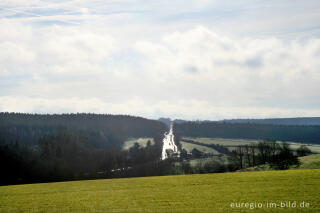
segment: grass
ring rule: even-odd
[[[199,138],[187,137],[183,137],[184,139],[197,141],[198,142],[206,144],[217,144],[227,146],[236,146],[249,144],[253,143],[257,143],[260,141],[258,140],[234,139],[212,138]],[[215,150],[209,147],[183,142],[181,140],[182,148],[183,148],[187,150],[189,153],[194,148],[196,148],[201,151],[206,153],[219,154],[221,154]],[[154,141],[153,138],[132,138],[124,142],[123,149],[127,150],[134,145],[135,142],[139,143],[142,148],[146,146],[148,140],[150,140],[153,145]],[[307,146],[312,152],[316,153],[320,153],[320,145],[309,145]],[[301,144],[297,143],[290,143],[291,149],[295,149],[299,148]],[[235,148],[233,147],[229,147],[229,150],[233,150]]]
[[[203,164],[207,162],[211,162],[214,161],[218,162],[222,164],[227,164],[228,162],[228,157],[226,155],[220,156],[222,157],[215,156],[204,158],[195,159],[189,160],[190,164],[192,167],[197,166],[197,164],[201,163]]]
[[[253,143],[257,143],[261,141],[262,140],[258,140],[240,139],[234,139],[214,138],[206,138],[188,137],[183,137],[183,139],[192,140],[202,143],[207,144],[217,144],[227,146],[234,146],[245,145]],[[312,144],[308,144],[307,146],[312,152],[316,153],[320,153],[320,145]],[[291,148],[294,150],[298,149],[302,144],[301,143],[287,142],[289,143]],[[233,150],[235,148],[229,147],[229,150]],[[191,145],[189,148],[192,149]]]
[[[299,157],[300,165],[299,167],[293,166],[289,169],[297,170],[295,169],[320,169],[320,154],[312,154],[312,155],[301,157]],[[251,171],[265,171],[272,170],[268,164],[263,164],[265,165],[260,165],[253,167],[246,168],[241,171],[244,171],[246,172]]]
[[[124,149],[122,150],[128,150],[137,142],[140,146],[144,147],[146,146],[148,141],[150,140],[152,145],[153,143],[154,145],[154,139],[152,138],[132,138],[124,142],[124,144],[122,148]]]
[[[314,154],[316,155],[312,155],[301,157],[299,159],[301,163],[300,168],[301,169],[320,169],[320,154]]]
[[[320,145],[308,145],[310,144],[306,145],[313,153],[319,153],[320,155]],[[294,150],[298,149],[302,144],[298,143],[289,143],[291,148]]]
[[[0,212],[27,212],[31,213],[38,212],[53,213],[51,212],[76,213],[100,212],[107,213],[138,213],[152,212],[165,213],[169,212],[192,213],[247,212],[261,213],[266,212],[311,212],[316,213],[320,212],[320,170],[291,170],[285,171],[245,172],[214,174],[188,175],[137,178],[96,180],[38,184],[7,186],[0,187]],[[265,204],[270,201],[279,204],[286,201],[295,201],[299,204],[304,201],[310,203],[310,207],[306,209],[276,208],[269,208],[264,207],[251,210],[247,208],[233,209],[229,206],[233,202],[253,202]]]
[[[258,140],[254,140],[238,139],[233,139],[215,138],[207,138],[189,137],[182,137],[185,139],[193,140],[201,143],[208,144],[217,144],[227,146],[235,146],[244,145],[248,144],[260,142]]]
[[[209,147],[193,144],[188,143],[186,142],[182,142],[181,140],[180,144],[181,143],[183,149],[188,150],[186,151],[190,152],[195,148],[202,152],[206,153],[219,154],[220,154],[219,152],[214,149],[213,149]]]

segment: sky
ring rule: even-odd
[[[196,120],[217,120],[235,118],[256,118],[320,116],[320,0],[235,0],[231,1],[213,0],[178,0],[174,1],[130,0],[0,0],[0,111],[36,113],[71,113],[82,112],[135,115],[155,119],[161,117]]]

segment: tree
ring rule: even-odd
[[[188,153],[186,149],[182,149],[180,155],[181,158],[184,159],[188,159],[189,157]]]
[[[278,169],[282,170],[289,169],[290,166],[299,166],[300,164],[300,160],[299,162],[298,156],[294,155],[291,149],[290,148],[288,143],[284,143],[280,146],[280,150],[279,154],[275,155],[274,155],[273,159],[270,164],[271,168]]]
[[[203,156],[203,152],[202,152],[199,150],[195,148],[193,148],[191,152],[193,157],[197,158],[201,158]]]
[[[230,161],[233,166],[234,164],[235,169],[243,169],[243,157],[244,155],[243,151],[243,147],[241,146],[239,146],[229,154],[229,159],[228,157],[229,163]]]
[[[296,151],[298,156],[306,156],[312,154],[312,151],[305,145],[301,145]]]
[[[190,174],[194,171],[193,170],[190,164],[190,161],[182,161],[181,164],[181,168],[184,174]]]

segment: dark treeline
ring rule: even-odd
[[[115,115],[79,114],[45,115],[14,113],[0,113],[0,162],[1,170],[0,185],[13,184],[43,182],[87,179],[140,176],[151,175],[160,175],[168,165],[164,162],[159,161],[161,152],[163,135],[167,129],[166,125],[158,121],[150,120],[138,117]],[[128,138],[137,138],[139,137],[150,137],[154,139],[154,144],[149,143],[146,147],[135,146],[129,150],[122,150],[123,142]]]
[[[148,142],[146,147],[142,147],[137,143],[128,150],[123,150],[116,148],[98,149],[91,146],[86,137],[76,132],[67,131],[52,135],[44,136],[39,139],[36,146],[21,145],[19,142],[8,142],[0,141],[0,161],[2,172],[0,178],[0,185],[31,183],[61,181],[66,181],[90,179],[153,176],[167,175],[171,174],[185,174],[219,172],[233,171],[237,168],[229,163],[225,165],[215,161],[205,162],[200,162],[195,166],[191,166],[189,162],[181,158],[176,159],[174,158],[161,161],[160,157],[162,145],[159,141],[163,139],[160,136],[154,137],[155,143]]]
[[[116,146],[121,147],[124,141],[128,138],[149,137],[153,137],[157,134],[163,134],[168,128],[162,123],[157,121],[145,119],[145,118],[122,115],[92,114],[81,113],[73,114],[54,114],[52,115],[16,113],[0,113],[0,135],[8,141],[14,141],[18,140],[20,144],[36,145],[40,137],[47,135],[56,134],[62,131],[76,131],[86,135],[91,144],[97,147],[101,147]]]
[[[298,155],[294,154],[296,153],[290,149],[289,144],[285,143],[279,143],[268,141],[264,141],[257,144],[245,145],[239,146],[231,152],[230,159],[233,165],[234,165],[239,169],[243,169],[249,167],[253,167],[259,165],[269,164],[270,167],[274,169],[287,169],[291,166],[296,165],[297,167],[300,163],[298,159]],[[310,153],[304,152],[305,155]]]
[[[197,137],[208,137],[244,139],[276,140],[277,141],[291,141],[305,143],[309,143],[320,144],[320,126],[295,126],[259,124],[243,123],[232,123],[210,122],[184,122],[186,123],[175,124],[174,127],[175,133],[182,136]]]
[[[99,148],[92,146],[86,135],[79,132],[63,131],[59,133],[40,137],[36,145],[33,146],[21,144],[17,141],[9,143],[2,139],[0,142],[0,160],[1,170],[0,185],[58,181],[104,178],[163,175],[165,169],[168,165],[164,162],[159,162],[162,145],[162,136],[157,134],[154,138],[155,144],[148,143],[146,147],[141,147],[137,144],[127,151],[117,147]]]
[[[301,126],[310,125],[320,125],[320,117],[299,117],[295,118],[278,118],[258,119],[238,119],[224,120],[219,122],[234,123],[246,123],[265,124],[284,125],[303,125]]]
[[[281,170],[300,167],[300,162],[298,157],[308,155],[312,153],[304,144],[296,151],[291,150],[288,143],[279,143],[272,141],[265,141],[257,143],[253,143],[249,145],[242,145],[238,146],[232,151],[227,153],[227,160],[222,156],[216,156],[214,159],[210,154],[202,152],[194,148],[191,153],[187,153],[182,149],[180,162],[171,166],[172,174],[187,174],[208,173],[227,172],[240,171],[247,168],[254,167],[261,165],[267,166],[266,168]],[[188,159],[198,160],[192,165]],[[188,141],[192,143],[195,141]],[[198,144],[197,142],[193,144]]]

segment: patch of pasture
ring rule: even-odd
[[[123,150],[128,150],[137,142],[140,146],[145,147],[146,147],[148,141],[150,140],[151,144],[154,144],[154,139],[152,138],[131,138],[124,142],[122,149],[123,147]]]
[[[186,142],[180,141],[181,144],[183,149],[187,150],[189,153],[195,148],[202,152],[207,153],[216,154],[220,154],[219,152],[212,148],[200,145],[194,144],[193,144]]]
[[[0,186],[0,212],[13,213],[19,212],[38,213],[42,212],[49,213],[61,212],[66,213],[130,213],[154,212],[159,213],[192,213],[199,212],[203,213],[250,212],[258,213],[273,212],[289,213],[294,212],[301,212],[316,213],[320,212],[320,170],[290,170],[284,171],[242,172],[193,175],[184,175],[153,177],[97,180],[36,184],[8,186]],[[294,201],[299,205],[304,202],[309,204],[309,208],[292,208],[286,207],[280,208],[281,203]],[[243,205],[238,208],[231,205],[237,203],[262,203],[262,207],[255,207],[251,210]],[[274,203],[278,205],[271,207],[266,207],[267,203]]]
[[[192,137],[183,137],[183,139],[191,140],[206,144],[217,144],[225,146],[228,146],[230,151],[232,151],[236,146],[245,145],[249,145],[249,144],[261,142],[263,140],[259,140],[239,139],[234,139],[214,138],[210,138]],[[320,145],[314,144],[305,144],[293,142],[286,142],[289,143],[291,148],[294,150],[298,149],[301,145],[305,145],[314,153],[320,153]]]

